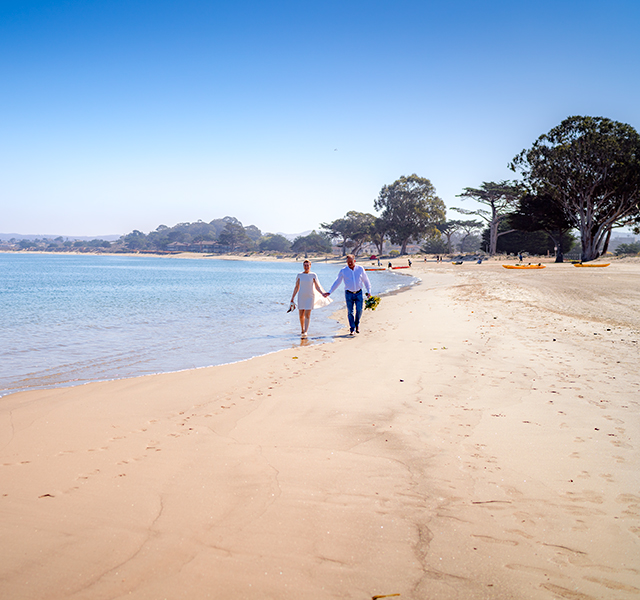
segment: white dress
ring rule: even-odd
[[[316,274],[312,272],[306,273],[302,272],[297,275],[297,280],[299,281],[298,302],[297,308],[300,310],[310,310],[324,306],[325,306],[333,301],[329,298],[324,298],[315,288],[314,279],[319,282]]]

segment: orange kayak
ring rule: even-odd
[[[610,265],[610,263],[604,263],[590,264],[578,263],[574,263],[575,268],[576,267],[606,267]]]
[[[538,264],[536,265],[503,265],[504,268],[511,269],[542,269],[546,268],[545,265]]]

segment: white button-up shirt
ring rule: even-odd
[[[359,265],[355,265],[354,270],[347,266],[346,266],[341,269],[335,281],[329,291],[330,294],[334,292],[340,284],[342,282],[344,282],[345,290],[353,292],[357,292],[364,287],[369,295],[371,292],[371,285],[368,277],[363,267]]]

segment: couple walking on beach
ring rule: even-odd
[[[326,305],[331,302],[330,296],[343,282],[345,289],[345,298],[350,331],[350,336],[359,333],[359,325],[363,307],[363,287],[365,288],[367,297],[371,296],[371,285],[364,268],[356,264],[355,256],[349,254],[346,258],[347,265],[340,270],[336,279],[328,292],[324,291],[320,285],[316,274],[310,271],[311,263],[306,259],[303,264],[303,272],[297,275],[296,281],[291,300],[291,307],[295,306],[294,299],[298,293],[298,305],[301,330],[301,335],[306,337],[309,325],[311,310]],[[314,289],[318,292],[317,297],[314,293]]]

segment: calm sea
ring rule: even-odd
[[[301,264],[282,262],[257,262],[140,256],[136,257],[0,253],[0,396],[22,390],[58,387],[222,364],[246,359],[300,344],[298,312],[286,313],[297,273],[302,270]],[[334,317],[337,309],[344,307],[342,287],[331,305],[313,312],[309,339],[311,343],[330,341],[342,325]],[[378,294],[412,284],[415,279],[390,272],[369,272],[374,293]],[[312,266],[325,289],[330,286],[341,266],[314,262]]]

